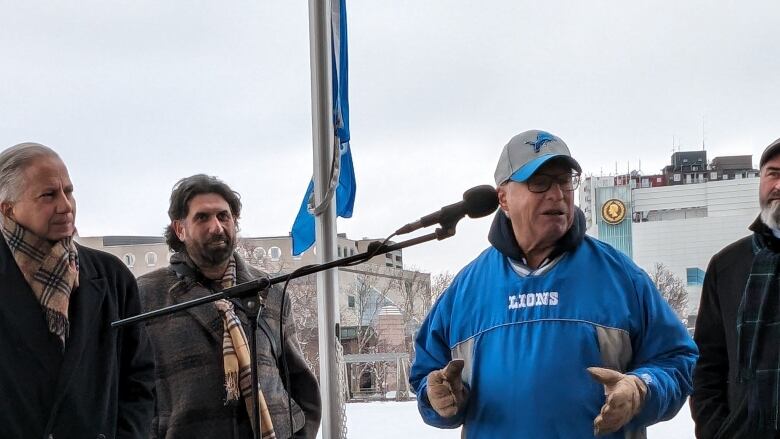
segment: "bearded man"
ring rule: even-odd
[[[691,408],[696,427],[697,438],[772,439],[780,437],[778,422],[780,386],[780,284],[777,279],[780,268],[780,138],[766,148],[760,159],[759,201],[761,213],[749,228],[753,234],[727,246],[712,258],[705,275],[694,337],[701,352],[695,371]]]
[[[35,143],[22,143],[0,153],[0,301],[0,438],[90,438],[147,439],[154,405],[153,358],[144,327],[135,325],[117,331],[109,326],[112,321],[139,314],[140,306],[136,281],[131,273],[119,259],[106,253],[80,246],[74,242],[76,207],[73,184],[64,163],[53,149]]]
[[[253,437],[253,410],[260,407],[262,438],[314,438],[318,430],[321,412],[317,380],[305,363],[297,339],[289,299],[282,300],[281,291],[272,287],[264,296],[262,319],[266,324],[257,334],[257,372],[260,391],[256,399],[252,397],[250,352],[247,344],[248,320],[256,315],[246,311],[245,303],[239,299],[221,300],[149,321],[148,328],[156,359],[157,406],[152,427],[152,438],[248,439]],[[144,275],[138,279],[144,309],[148,311],[195,299],[267,275],[249,265],[235,252],[238,223],[242,207],[239,194],[217,178],[200,174],[181,179],[173,188],[168,214],[171,221],[164,234],[172,252],[169,266]],[[289,386],[282,372],[285,364],[289,374]],[[284,327],[280,335],[280,316]]]

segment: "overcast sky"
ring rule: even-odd
[[[353,238],[386,236],[398,227],[459,199],[468,187],[490,183],[500,149],[514,134],[529,129],[545,129],[564,138],[587,173],[624,172],[628,167],[655,174],[668,161],[674,145],[699,150],[704,140],[710,159],[718,155],[753,154],[755,164],[763,148],[780,135],[780,42],[777,36],[780,1],[573,1],[348,0],[352,148],[358,187],[353,219],[339,219],[338,230]],[[201,172],[219,176],[242,194],[245,208],[241,224],[243,236],[287,236],[312,172],[308,5],[306,1],[103,1],[53,2],[0,0],[0,149],[25,141],[41,142],[59,151],[71,171],[79,207],[77,223],[81,235],[159,235],[165,224],[169,191],[178,178]],[[486,246],[490,219],[460,221],[456,237],[405,250],[405,263],[433,272],[458,270]]]

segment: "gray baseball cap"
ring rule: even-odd
[[[530,177],[544,164],[551,159],[562,158],[570,165],[572,169],[581,172],[581,168],[578,162],[572,157],[566,144],[560,138],[545,131],[535,130],[529,130],[515,136],[503,147],[494,175],[496,185],[500,185],[509,180],[520,182],[524,182]]]
[[[760,169],[768,161],[780,152],[780,138],[776,140],[765,149],[760,159]]]

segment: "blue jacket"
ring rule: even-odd
[[[593,422],[605,400],[603,386],[594,381],[585,370],[591,366],[606,367],[635,374],[645,381],[649,390],[642,411],[623,429],[607,438],[643,437],[645,426],[673,417],[683,404],[692,387],[692,371],[698,351],[680,321],[657,291],[649,277],[627,257],[607,244],[586,236],[578,241],[576,247],[562,253],[543,269],[525,275],[513,267],[513,261],[494,247],[489,248],[459,273],[434,306],[417,334],[410,381],[417,393],[420,413],[427,424],[442,428],[454,428],[463,425],[466,438],[572,438],[593,437]],[[444,367],[452,358],[463,358],[466,364],[462,378],[471,391],[465,409],[451,418],[442,418],[431,408],[426,392],[428,372]]]

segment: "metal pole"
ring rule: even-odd
[[[312,125],[314,168],[314,189],[315,205],[319,204],[325,196],[330,175],[334,140],[334,133],[332,107],[331,60],[331,0],[309,0]],[[322,439],[338,439],[342,428],[341,424],[339,392],[341,391],[338,379],[338,367],[335,346],[337,339],[336,335],[338,288],[338,273],[336,269],[331,269],[318,274],[317,282],[320,367],[319,371],[322,406]],[[336,260],[337,237],[336,230],[336,206],[332,200],[323,214],[315,218],[316,230],[316,247],[319,264]]]
[[[252,416],[253,434],[253,439],[260,439],[262,436],[262,427],[260,414],[261,408],[259,393],[259,386],[257,370],[257,361],[256,357],[257,349],[257,341],[258,319],[261,318],[260,313],[262,310],[259,301],[247,301],[247,315],[250,325],[250,352],[251,366],[250,366],[252,385],[251,385],[253,401],[253,412]]]

